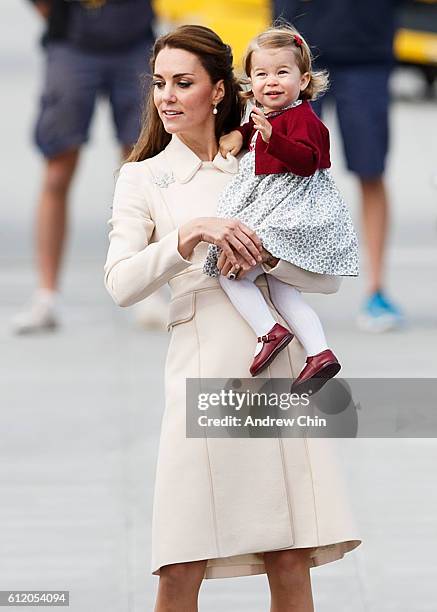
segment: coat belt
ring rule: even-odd
[[[203,273],[202,266],[194,266],[194,265],[183,272],[175,276],[169,280],[169,284],[171,291],[171,300],[176,299],[183,295],[206,290],[222,290],[217,277],[211,277]],[[260,275],[255,283],[259,286],[266,286],[267,282],[264,275]]]

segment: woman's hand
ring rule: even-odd
[[[249,264],[238,255],[237,258],[239,267],[238,269],[222,251],[218,259],[217,266],[220,270],[221,274],[227,276],[231,270],[234,271],[238,271],[237,280],[242,279],[250,269],[251,269],[255,266]],[[263,247],[261,254],[262,259],[262,263],[266,263],[270,266],[275,266],[279,262],[279,258],[275,258],[267,251]]]
[[[192,220],[179,228],[179,242],[178,249],[183,258],[187,258],[198,243],[204,241],[219,247],[233,266],[237,269],[244,260],[250,267],[262,262],[262,243],[254,231],[238,220],[231,218],[203,217]]]
[[[238,154],[242,147],[243,141],[243,136],[238,130],[234,130],[227,134],[221,137],[219,141],[219,150],[222,157],[226,158],[227,154],[230,153],[235,156]]]
[[[217,262],[217,266],[220,271],[221,275],[227,276],[231,271],[238,274],[236,278],[239,280],[243,278],[249,270],[251,270],[254,266],[250,264],[240,256],[236,255],[237,264],[236,265],[222,252],[219,257]]]
[[[270,139],[272,132],[272,127],[270,123],[261,110],[257,107],[253,107],[251,114],[251,119],[253,120],[254,126],[260,133],[262,138],[264,142],[268,143]]]

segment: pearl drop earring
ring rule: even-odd
[[[217,115],[218,111],[217,109],[217,105],[214,105],[214,107],[212,113],[215,115]]]

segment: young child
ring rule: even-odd
[[[327,73],[312,71],[312,56],[308,44],[293,27],[280,25],[269,29],[255,38],[249,45],[245,60],[245,69],[251,84],[251,91],[247,93],[263,110],[253,106],[249,122],[220,139],[221,155],[238,153],[243,146],[250,150],[240,158],[239,172],[223,192],[218,205],[217,215],[221,217],[235,217],[253,229],[262,241],[263,247],[276,258],[283,259],[303,269],[322,274],[353,276],[358,275],[358,243],[349,212],[330,174],[329,132],[308,104],[327,89]],[[307,353],[306,364],[293,385],[293,390],[317,390],[340,370],[340,364],[328,345],[318,316],[304,300],[299,290],[280,281],[272,275],[267,275],[270,297],[275,307],[290,327],[293,333],[275,321],[261,292],[253,281],[264,272],[260,264],[252,269],[240,281],[220,275],[216,265],[220,249],[215,245],[210,245],[204,267],[205,274],[218,277],[221,285],[237,309],[253,329],[258,339],[250,372],[253,377],[262,372],[296,335]]]

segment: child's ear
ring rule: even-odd
[[[305,72],[305,73],[301,75],[300,86],[300,91],[304,91],[307,87],[311,79],[311,76],[309,72]]]

